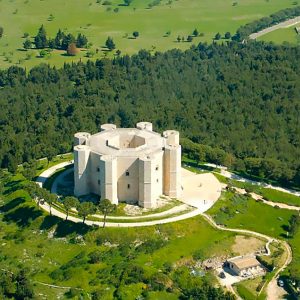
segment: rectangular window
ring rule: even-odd
[[[129,176],[129,171],[126,171],[126,176]]]
[[[98,184],[99,186],[101,182],[99,181],[101,180],[98,180]]]
[[[100,172],[100,168],[98,166],[97,168],[97,172]]]
[[[128,183],[127,188],[130,189],[130,184],[129,185]]]
[[[158,171],[159,170],[159,166],[156,166],[155,170]]]

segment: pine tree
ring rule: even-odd
[[[116,47],[114,42],[112,38],[110,37],[108,37],[105,44],[107,48],[111,51],[115,49],[115,47]]]
[[[48,45],[47,37],[45,29],[43,25],[39,28],[39,30],[37,35],[34,39],[34,43],[36,48],[39,49],[43,49],[47,47]]]

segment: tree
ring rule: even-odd
[[[196,29],[194,29],[193,34],[196,38],[199,34],[198,30]]]
[[[130,5],[132,2],[132,0],[124,0],[124,4],[127,6],[131,6]]]
[[[69,210],[72,208],[77,207],[79,203],[78,199],[72,196],[68,196],[64,198],[63,203],[65,209],[67,214],[66,215],[66,221],[68,218],[69,214]]]
[[[9,172],[15,174],[18,168],[18,164],[16,159],[15,156],[14,156],[10,154],[8,156],[8,165],[7,167]]]
[[[193,38],[190,34],[187,38],[187,42],[192,42],[193,40]]]
[[[46,153],[48,164],[48,166],[51,161],[52,161],[56,154],[56,151],[54,147],[53,146],[49,146],[47,149],[47,153]]]
[[[111,203],[111,201],[107,199],[102,199],[104,200],[101,200],[98,206],[99,211],[101,211],[103,213],[104,217],[103,224],[103,228],[105,227],[107,215],[115,211],[116,209],[116,205]]]
[[[226,32],[225,35],[225,39],[231,39],[231,33],[230,32]]]
[[[221,38],[221,34],[218,32],[215,36],[214,40],[215,39],[216,40],[220,40]]]
[[[138,31],[134,31],[133,33],[133,37],[136,38],[139,36],[139,32]]]
[[[4,37],[3,36],[3,34],[4,30],[3,27],[0,26],[0,38]]]
[[[76,40],[76,47],[81,48],[85,48],[87,46],[88,42],[88,41],[86,37],[86,36],[80,33],[79,33]]]
[[[43,25],[39,28],[39,29],[37,34],[34,39],[34,43],[36,48],[39,49],[43,49],[47,47],[48,45],[47,36],[46,31]]]
[[[14,290],[13,274],[4,271],[0,271],[0,296],[1,298],[2,294],[9,297],[13,294]],[[6,299],[5,296],[4,299]]]
[[[177,38],[178,43],[181,42],[181,36],[178,35]]]
[[[26,50],[31,48],[32,46],[32,42],[28,39],[26,39],[23,44],[24,49],[26,49]]]
[[[61,30],[60,28],[56,35],[55,39],[54,39],[56,47],[59,49],[61,49],[62,45],[62,41],[65,37],[65,35]]]
[[[57,196],[44,189],[43,188],[44,194],[44,198],[45,202],[47,202],[49,206],[49,212],[51,216],[52,214],[52,207],[53,203],[57,200]]]
[[[300,226],[300,216],[298,215],[292,215],[289,221],[289,232],[290,232],[292,236],[294,236]]]
[[[80,203],[77,209],[78,211],[78,215],[82,217],[83,219],[83,223],[85,223],[86,217],[91,214],[95,213],[96,209],[94,204],[91,202],[82,202],[84,203]]]
[[[75,56],[79,51],[76,46],[75,43],[71,43],[71,45],[70,43],[67,49],[67,54],[70,56]]]
[[[108,37],[105,44],[107,48],[111,51],[115,49],[115,44],[112,38],[110,37]]]
[[[16,287],[15,298],[18,300],[28,299],[32,299],[34,297],[34,293],[33,288],[28,279],[26,275],[26,271],[22,269],[18,274],[16,277]]]
[[[39,186],[35,183],[34,182],[30,182],[26,185],[25,189],[29,194],[32,199],[36,199],[36,198],[38,194],[37,189],[38,191]]]
[[[28,163],[23,163],[23,169],[22,173],[25,178],[29,180],[31,180],[35,177],[36,173],[36,170],[37,166],[35,161],[32,161]]]
[[[67,50],[69,45],[73,43],[76,43],[76,41],[75,37],[71,34],[70,33],[66,35],[63,35],[63,37],[61,43],[61,49],[66,50]]]
[[[56,44],[56,40],[54,39],[49,39],[48,41],[48,45],[50,49],[54,49],[58,48]]]

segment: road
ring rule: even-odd
[[[295,18],[294,18],[280,23],[262,30],[256,33],[250,34],[249,38],[252,39],[256,39],[259,37],[276,30],[278,29],[291,27],[291,26],[295,25],[300,22],[300,16]]]

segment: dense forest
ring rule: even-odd
[[[242,41],[248,38],[250,34],[258,32],[264,29],[272,26],[284,21],[300,16],[300,6],[296,6],[296,7],[284,9],[272,14],[268,17],[266,17],[259,19],[240,27],[237,31],[235,35],[234,34],[233,39],[238,41]]]
[[[98,132],[101,123],[111,122],[123,127],[133,127],[137,121],[145,120],[153,122],[155,130],[162,131],[169,128],[174,128],[180,131],[184,141],[184,150],[191,152],[192,143],[205,145],[205,149],[194,148],[193,151],[206,151],[199,159],[207,160],[229,166],[241,171],[295,185],[300,185],[300,86],[299,82],[300,66],[300,48],[253,42],[242,44],[235,42],[224,44],[200,44],[184,52],[175,49],[164,53],[151,54],[143,50],[132,56],[117,57],[113,60],[104,59],[94,62],[67,64],[61,69],[52,68],[47,65],[41,65],[28,71],[18,67],[11,67],[0,72],[0,165],[14,170],[19,163],[46,156],[50,158],[57,154],[71,151],[73,133],[79,131]]]

